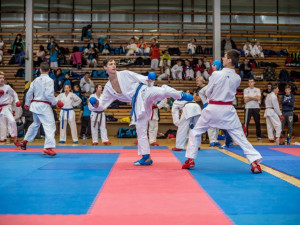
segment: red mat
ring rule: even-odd
[[[271,149],[279,151],[285,153],[290,154],[295,156],[299,156],[300,158],[300,148],[271,148]]]
[[[220,225],[233,224],[230,220],[220,209],[215,203],[194,179],[188,171],[180,169],[182,165],[173,154],[169,151],[152,150],[153,165],[148,167],[136,167],[131,164],[137,159],[137,155],[136,151],[120,150],[120,155],[109,176],[103,188],[99,192],[87,215],[76,216],[74,215],[57,215],[53,216],[47,215],[40,216],[36,215],[8,215],[0,216],[0,224],[18,225],[16,224],[29,225],[92,225],[96,224],[115,225],[126,224],[135,225],[151,225],[168,225],[196,224],[215,225]],[[59,151],[68,152],[63,149],[59,149]],[[115,152],[111,150],[104,151]]]

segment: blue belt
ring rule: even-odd
[[[70,110],[74,110],[74,108],[64,109],[66,108],[60,108],[64,111],[67,111],[67,124],[66,128],[68,128],[69,113]],[[62,121],[62,130],[64,127],[64,114],[65,114],[63,111]]]
[[[135,120],[136,121],[137,121],[135,109],[135,106],[138,94],[141,88],[144,84],[142,83],[140,83],[136,90],[136,91],[132,99],[132,107],[130,115],[133,116],[134,114]]]

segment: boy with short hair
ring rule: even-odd
[[[295,97],[291,92],[291,87],[290,85],[286,85],[285,88],[285,96],[284,94],[281,98],[282,110],[282,132],[286,123],[288,124],[288,134],[290,138],[292,137],[293,125],[293,119],[294,109]]]

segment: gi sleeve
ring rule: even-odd
[[[71,93],[73,97],[73,99],[72,106],[75,107],[81,104],[82,100],[82,99],[75,94],[73,93]]]
[[[111,104],[111,103],[117,99],[114,95],[109,92],[108,87],[105,87],[103,92],[101,96],[100,95],[99,107],[95,108],[89,103],[89,109],[92,111],[103,111],[108,108]]]
[[[49,101],[52,105],[56,105],[57,104],[57,100],[54,95],[54,81],[51,79],[48,83],[48,85],[46,85],[45,92],[45,96],[47,101]]]

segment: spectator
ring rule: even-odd
[[[209,61],[205,55],[203,58],[203,64],[205,65],[207,72],[210,68],[210,66],[211,66]]]
[[[12,43],[11,45],[12,53],[15,54],[20,54],[23,49],[24,49],[25,44],[23,40],[22,39],[22,35],[20,34],[18,34],[15,39]]]
[[[246,41],[245,46],[244,44],[243,49],[245,56],[245,57],[252,56],[253,49],[251,43],[250,45],[250,41]]]
[[[187,51],[186,53],[191,55],[194,56],[195,56],[196,48],[196,44],[195,46],[196,40],[194,37],[189,44],[188,42]]]
[[[83,37],[84,38],[86,37],[91,38],[91,36],[92,36],[90,31],[89,31],[92,27],[92,25],[86,25],[88,26],[84,26],[82,29],[81,41],[83,41]]]
[[[80,87],[82,92],[86,93],[90,93],[90,94],[94,93],[95,86],[93,82],[90,78],[90,74],[89,72],[85,72],[85,73],[84,77],[80,80]]]
[[[97,63],[98,55],[95,49],[93,47],[92,49],[91,47],[90,52],[87,59],[87,67],[97,67]]]
[[[52,68],[56,67],[54,68],[58,67],[58,49],[57,45],[52,45],[50,52],[50,67]]]
[[[3,40],[2,36],[0,36],[0,63],[2,63],[3,53],[5,45],[5,44]]]
[[[282,110],[283,121],[282,119],[282,132],[287,121],[288,127],[288,135],[291,139],[292,135],[293,127],[293,119],[294,109],[295,97],[291,92],[291,87],[290,85],[286,85],[285,90],[285,96],[284,94],[281,98]]]
[[[50,38],[50,40],[47,46],[47,50],[50,51],[51,50],[53,45],[58,47],[57,42],[56,44],[55,39],[52,35]]]
[[[228,51],[232,49],[236,49],[236,45],[234,41],[231,39],[231,35],[229,34],[227,34],[225,39],[221,42],[221,51],[223,56],[224,54],[225,53],[223,52]]]
[[[156,40],[156,38],[151,38],[151,41],[150,52],[152,49],[153,48],[157,45]]]
[[[77,95],[77,96],[81,98],[83,103],[85,102],[83,98],[82,97],[80,88],[79,84],[74,84],[73,87],[73,93]]]
[[[139,43],[137,45],[138,53],[141,55],[148,55],[150,51],[150,49],[147,44],[148,43],[144,42],[144,38],[142,37],[139,38]]]
[[[252,50],[252,56],[255,57],[260,57],[264,58],[264,55],[262,46],[261,46],[259,41],[257,41]]]
[[[156,79],[159,80],[165,80],[167,79],[169,83],[170,81],[170,68],[168,64],[167,59],[164,59],[163,61],[163,65],[161,67],[161,75]]]
[[[135,39],[133,36],[130,40],[130,43],[127,45],[126,50],[127,48],[127,53],[126,55],[128,56],[135,55],[137,51],[137,45],[135,43]]]
[[[55,72],[54,88],[55,93],[56,92],[59,92],[61,88],[62,81],[64,77],[64,74],[63,74],[61,69],[59,67]]]
[[[65,86],[65,85],[69,85],[72,90],[72,80],[70,78],[70,72],[67,72],[62,80],[61,85],[62,83],[61,88],[63,91]]]
[[[77,69],[81,69],[82,63],[82,58],[81,60],[82,54],[82,52],[80,52],[78,47],[76,45],[73,49],[73,53],[70,55],[70,59],[72,62],[72,67],[76,67],[75,68],[77,67]]]
[[[189,60],[187,58],[185,61],[185,66],[183,71],[184,71],[185,80],[193,80],[194,78],[194,71],[190,64],[191,64]]]
[[[251,119],[251,116],[253,116],[255,122],[257,139],[259,141],[261,141],[261,137],[260,118],[260,107],[261,93],[259,88],[255,88],[255,83],[254,79],[249,79],[249,87],[245,89],[244,90],[244,94],[245,110],[245,120],[246,132],[246,136],[248,136],[248,129],[249,123]]]
[[[182,80],[182,74],[183,70],[182,66],[182,62],[181,60],[177,60],[176,64],[173,66],[171,70],[172,74],[172,78],[175,80]]]
[[[265,105],[266,103],[266,109],[264,115],[266,119],[267,130],[268,134],[269,141],[272,143],[276,142],[277,146],[280,142],[281,129],[282,125],[279,118],[280,116],[281,118],[282,114],[280,110],[278,101],[277,97],[279,90],[279,89],[276,83],[272,87],[272,91],[271,93],[267,95]],[[275,141],[274,138],[274,129],[276,133],[275,136]]]
[[[24,67],[25,65],[25,54],[24,50],[22,50],[19,55],[19,65],[20,67]]]
[[[265,100],[266,96],[272,92],[272,83],[268,83],[267,85],[267,89],[263,90],[262,95],[261,106],[265,106]]]
[[[166,59],[167,61],[168,66],[170,67],[171,65],[171,57],[168,51],[169,50],[165,50],[163,53],[162,57],[161,55],[160,64],[160,68],[163,64],[163,60]]]
[[[203,59],[199,59],[195,69],[196,71],[196,77],[202,76],[205,80],[208,80],[209,76],[208,71],[207,73],[206,66],[204,64]]]
[[[104,40],[103,44],[103,48],[102,53],[104,55],[109,55],[111,50],[110,46],[107,40]]]
[[[90,111],[88,106],[89,100],[89,98],[85,97],[83,100],[80,115],[79,120],[80,120],[81,117],[81,127],[80,136],[79,138],[82,139],[84,135],[89,139],[91,138],[91,123],[90,119],[91,111]]]
[[[43,45],[40,45],[39,48],[39,50],[37,50],[35,55],[36,55],[37,58],[36,59],[34,62],[34,66],[35,66],[39,67],[42,62],[44,62],[46,54],[46,53],[45,49]]]
[[[151,50],[149,54],[151,57],[151,69],[155,69],[156,68],[159,66],[159,62],[160,54],[161,54],[158,46],[156,44]]]
[[[254,79],[252,68],[252,67],[248,59],[246,58],[245,58],[243,63],[241,64],[239,68],[240,74],[242,81],[245,78],[250,79]]]
[[[96,53],[98,51],[97,46],[98,45],[94,43],[94,39],[92,38],[90,38],[89,43],[84,51],[85,54],[90,54],[93,49]]]

